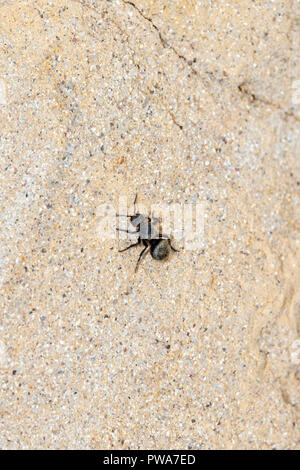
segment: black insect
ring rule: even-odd
[[[131,234],[138,234],[138,238],[136,242],[121,250],[119,252],[125,251],[135,246],[142,244],[144,245],[144,247],[140,254],[136,266],[135,271],[136,273],[143,256],[144,256],[150,251],[151,256],[156,260],[167,260],[171,250],[178,252],[171,244],[171,240],[168,236],[163,234],[156,230],[155,226],[158,224],[158,219],[152,219],[149,217],[136,212],[135,208],[137,197],[137,193],[134,202],[134,215],[123,215],[117,214],[118,217],[122,216],[129,217],[131,223],[136,229],[136,231],[131,231],[119,228],[116,229],[119,231],[124,231]]]

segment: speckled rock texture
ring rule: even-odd
[[[4,449],[292,449],[299,448],[300,313],[299,172],[300,138],[300,7],[298,1],[148,0],[81,0],[1,1],[0,6],[0,145],[1,160],[0,299],[0,446]],[[202,201],[205,206],[205,248],[199,252],[183,249],[164,264],[147,257],[134,275],[138,248],[119,254],[120,240],[101,240],[97,231],[101,203],[117,205],[120,194],[132,201],[137,191],[142,204]]]

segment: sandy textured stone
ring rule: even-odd
[[[299,448],[300,308],[299,228],[300,78],[300,9],[297,1],[249,1],[143,0],[125,1],[37,0],[32,2],[0,0],[0,123],[1,179],[0,284],[1,288],[0,361],[1,393],[0,448],[182,449]],[[102,241],[99,235],[99,208],[104,202],[117,206],[119,196],[127,194],[131,202],[138,191],[140,203],[205,202],[205,247],[203,251],[181,250],[165,264],[146,258],[135,276],[134,269],[139,250],[118,253],[119,241]]]

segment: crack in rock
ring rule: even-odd
[[[162,35],[162,34],[157,26],[150,17],[147,17],[133,2],[125,0],[123,0],[123,3],[132,6],[145,20],[149,22],[158,34],[160,40],[164,48],[167,48],[171,50],[175,53],[177,57],[184,61],[186,65],[190,68],[192,73],[195,75],[199,75],[197,71],[193,68],[190,62],[185,56],[181,54],[170,44],[167,41]]]
[[[252,92],[249,87],[248,87],[246,82],[242,82],[238,87],[239,92],[246,96],[251,103],[259,103],[273,108],[282,111],[286,117],[291,117],[298,121],[300,120],[300,118],[292,112],[290,111],[285,111],[282,106],[279,105],[270,101],[259,97]]]
[[[153,28],[158,34],[160,41],[164,48],[167,48],[171,50],[182,60],[191,68],[192,72],[196,75],[198,75],[196,71],[192,68],[185,57],[177,52],[175,48],[168,43],[163,37],[159,29],[154,23],[152,19],[144,15],[142,11],[132,2],[123,0],[123,3],[132,6],[139,14],[139,15],[151,24]],[[183,131],[183,126],[177,122],[176,118],[172,112],[168,110],[168,114],[169,114],[171,118],[173,123],[182,131]]]
[[[185,56],[181,54],[163,37],[161,32],[157,26],[153,21],[152,18],[148,17],[143,13],[141,9],[136,6],[132,1],[126,0],[122,0],[124,4],[132,6],[139,14],[141,16],[152,25],[153,29],[157,32],[160,40],[164,48],[168,48],[174,52],[178,58],[185,62],[185,63],[190,69],[193,74],[200,77],[203,80],[197,71],[193,67],[191,63]],[[283,111],[286,117],[291,117],[299,121],[300,118],[292,112],[286,111],[279,105],[263,99],[258,97],[248,89],[245,82],[244,82],[238,86],[238,90],[242,93],[247,96],[250,101],[260,103],[277,109]]]
[[[152,27],[157,33],[161,43],[163,47],[170,50],[181,60],[188,66],[192,74],[200,78],[204,86],[211,96],[215,103],[217,103],[211,91],[209,91],[204,79],[192,65],[192,62],[185,57],[185,56],[178,52],[176,48],[169,43],[163,36],[157,25],[153,22],[152,18],[145,15],[141,9],[137,7],[135,3],[129,0],[122,0],[123,5],[129,5],[136,10],[141,17],[145,20],[150,23]],[[254,94],[248,87],[246,82],[242,82],[238,87],[239,92],[246,96],[250,102],[255,103],[259,103],[273,108],[283,112],[285,116],[295,119],[296,121],[300,121],[300,117],[291,111],[285,111],[280,105],[259,97]],[[171,118],[174,124],[183,131],[183,126],[178,123],[171,112],[169,112]],[[88,4],[84,3],[79,0],[72,0],[77,2],[83,6],[89,7],[97,11],[94,7],[89,6]],[[107,0],[108,2],[111,0]]]

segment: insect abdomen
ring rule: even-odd
[[[151,247],[150,251],[153,258],[159,260],[160,260],[164,259],[168,257],[170,251],[169,249],[169,245],[168,240],[164,239],[159,239],[155,240],[151,240]]]

